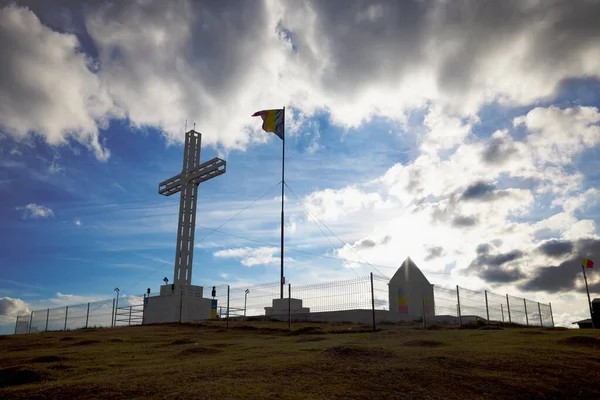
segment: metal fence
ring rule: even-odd
[[[15,328],[15,334],[30,333],[46,331],[52,331],[71,330],[92,327],[109,327],[133,325],[142,323],[143,303],[143,296],[124,296],[117,299],[112,299],[54,308],[50,308],[32,311],[30,314],[17,317]]]
[[[546,304],[505,294],[501,295],[487,291],[479,292],[457,286],[455,289],[434,287],[435,312],[436,316],[445,315],[458,317],[459,319],[473,317],[490,322],[498,322],[529,326],[553,327],[554,325],[551,303]]]
[[[536,326],[554,326],[551,305],[507,295],[501,295],[486,291],[480,292],[464,288],[447,288],[434,286],[434,316],[426,317],[432,322],[438,321],[462,324],[475,321],[500,322]],[[376,310],[380,320],[385,320],[387,314],[380,310],[390,310],[388,284],[388,278],[372,274],[364,277],[309,285],[287,285],[284,297],[290,302],[294,299],[301,299],[303,309],[293,311],[295,320],[316,321],[315,316],[338,311],[361,310],[369,319],[372,311],[374,325]],[[96,327],[128,326],[142,323],[144,296],[123,296],[118,299],[33,311],[28,315],[18,317],[14,333],[23,333]],[[283,300],[281,308],[274,307],[273,299],[280,299],[280,285],[275,283],[244,287],[214,286],[218,320],[250,319],[292,319],[290,304]],[[209,297],[211,288],[207,287],[203,297]]]

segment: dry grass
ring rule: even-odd
[[[256,322],[234,325],[228,330],[221,325],[170,325],[58,332],[11,336],[0,341],[0,399],[98,399],[145,399],[149,398],[178,399],[276,398],[281,399],[459,399],[472,398],[529,399],[600,398],[600,334],[592,331],[576,331],[506,328],[502,330],[448,329],[439,326],[429,331],[410,326],[387,326],[377,333],[368,332],[366,327],[336,324],[295,325],[292,333],[286,331],[286,324]]]

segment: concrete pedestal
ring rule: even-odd
[[[281,298],[279,299],[273,299],[273,307],[265,307],[265,315],[273,319],[287,320],[290,308],[292,315],[304,315],[309,313],[310,309],[302,306],[302,299],[295,299]]]
[[[215,315],[210,311],[214,308],[213,299],[203,298],[203,286],[183,285],[178,286],[169,284],[161,286],[159,296],[150,297],[146,298],[143,315],[143,324],[185,322],[192,322],[208,320]]]

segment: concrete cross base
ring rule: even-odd
[[[281,298],[279,299],[273,299],[273,307],[265,307],[265,315],[274,319],[284,320],[287,321],[290,308],[291,310],[291,314],[296,316],[303,315],[307,315],[310,311],[310,309],[302,306],[302,299],[295,299]]]
[[[203,291],[203,286],[181,285],[173,285],[169,284],[161,286],[160,295],[146,298],[143,315],[143,324],[164,323],[182,323],[208,320],[214,317],[212,299],[202,297]]]

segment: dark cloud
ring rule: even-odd
[[[487,254],[491,251],[491,247],[489,244],[485,243],[478,245],[478,247],[476,249],[477,254],[480,255]]]
[[[357,250],[361,250],[375,247],[377,245],[376,244],[373,240],[369,239],[364,239],[360,241],[353,247]]]
[[[495,254],[491,254],[492,248],[488,243],[481,244],[476,248],[477,256],[470,264],[467,270],[476,274],[486,281],[492,283],[510,283],[525,278],[525,274],[517,267],[506,267],[505,265],[517,260],[523,257],[523,252],[519,250],[514,250],[507,253]]]
[[[502,198],[510,196],[510,192],[505,190],[496,190],[494,185],[483,182],[477,182],[467,187],[460,197],[461,200],[470,201],[493,201]]]
[[[596,45],[600,28],[594,18],[598,11],[598,3],[593,1],[572,3],[568,1],[540,2],[500,2],[463,1],[458,4],[433,1],[408,1],[398,2],[333,0],[329,1],[312,0],[308,3],[316,16],[312,36],[321,38],[320,44],[329,51],[330,66],[321,76],[323,84],[348,93],[348,82],[358,82],[368,70],[372,79],[391,74],[398,80],[410,71],[422,66],[428,53],[422,51],[430,44],[461,43],[452,50],[437,58],[435,68],[436,81],[442,92],[459,96],[476,90],[481,93],[487,89],[479,79],[485,74],[485,60],[521,37],[532,37],[529,51],[512,64],[511,70],[523,70],[533,76],[544,73],[544,69],[558,70],[565,61],[569,64],[581,59],[581,52]],[[539,25],[541,21],[551,16],[552,23]],[[534,34],[530,27],[534,25],[543,27]],[[349,93],[354,94],[360,90],[356,84]],[[560,79],[552,85],[560,85]]]
[[[513,143],[506,138],[500,137],[494,137],[489,140],[487,147],[483,150],[482,157],[483,161],[489,164],[500,165],[509,160],[513,154],[517,151]]]
[[[483,267],[487,266],[492,267],[497,267],[516,260],[523,257],[523,252],[519,250],[514,250],[507,253],[499,254],[494,255],[490,254],[490,248],[482,247],[483,245],[479,245],[477,249],[478,255],[476,259],[472,261],[470,266],[477,267]]]
[[[494,185],[483,182],[478,182],[469,186],[463,193],[461,197],[462,199],[467,200],[474,199],[478,199],[486,196],[495,189]]]
[[[362,250],[377,247],[375,246],[383,245],[387,244],[391,239],[391,235],[386,235],[385,237],[378,242],[373,241],[375,240],[369,239],[363,239],[358,242],[353,246],[355,250]]]
[[[452,222],[452,226],[457,227],[470,227],[476,225],[478,221],[475,217],[459,216],[457,216],[453,218]]]
[[[453,227],[458,228],[468,228],[474,226],[478,223],[478,219],[473,216],[469,216],[461,215],[459,208],[456,194],[451,194],[447,201],[440,202],[431,206],[431,219],[433,224],[449,224]]]
[[[436,246],[438,247],[433,247],[428,249],[428,254],[425,259],[425,261],[430,261],[437,258],[441,257],[444,253],[444,251],[443,247]]]
[[[494,283],[510,283],[524,278],[526,276],[517,268],[510,268],[506,269],[496,268],[488,268],[482,270],[479,276],[487,282]]]
[[[558,257],[563,256],[572,252],[574,247],[573,243],[569,241],[559,240],[551,240],[542,244],[538,247],[538,251],[548,256],[554,257]]]
[[[553,293],[574,290],[579,286],[579,290],[585,290],[582,284],[583,280],[581,262],[582,258],[588,257],[594,260],[600,260],[600,240],[592,239],[582,239],[573,243],[573,252],[558,265],[545,265],[537,268],[536,273],[532,278],[520,286],[521,290],[542,291]],[[597,279],[594,274],[588,274],[588,281],[590,285],[590,289],[600,290],[600,280]]]

